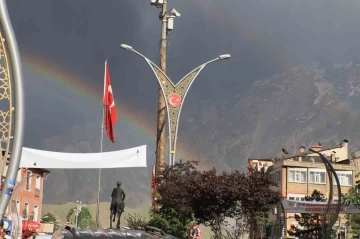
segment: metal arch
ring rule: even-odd
[[[5,39],[0,31],[0,101],[5,102],[3,101],[8,101],[7,109],[0,109],[0,142],[5,144],[5,155],[1,158],[0,166],[1,172],[4,170],[7,163],[8,156],[11,137],[13,111],[12,110],[12,86],[11,77],[8,54],[7,49],[5,43]],[[2,149],[2,144],[0,144],[0,145]]]
[[[280,235],[282,238],[283,230],[285,230],[285,234],[287,233],[286,230],[286,221],[285,210],[283,205],[280,201],[280,207],[282,212],[282,216],[280,216]]]
[[[323,214],[322,227],[322,238],[326,238],[327,233],[326,226],[326,220],[324,220],[329,212],[331,205],[331,204],[333,197],[333,175],[330,169],[326,158],[325,161],[322,157],[322,160],[324,164],[328,175],[330,188],[329,192],[329,196],[327,205],[325,210]]]
[[[281,218],[280,213],[280,207],[279,203],[281,203],[280,201],[277,205],[277,211],[276,220],[272,230],[271,238],[274,239],[272,238],[277,238],[279,237],[278,234],[280,231]]]
[[[2,219],[11,196],[15,181],[16,176],[19,166],[21,155],[23,141],[24,125],[25,120],[24,116],[25,112],[24,99],[22,70],[21,61],[19,51],[16,39],[9,16],[7,7],[6,0],[0,0],[0,21],[2,33],[3,33],[6,40],[6,47],[4,47],[4,41],[1,41],[2,49],[5,49],[4,56],[9,50],[9,56],[11,67],[7,71],[12,72],[7,75],[9,78],[9,82],[11,82],[13,76],[14,99],[16,112],[14,121],[15,125],[13,137],[14,137],[11,152],[11,158],[0,198],[0,219]],[[8,131],[9,135],[8,140],[10,140],[12,131]],[[12,107],[9,111],[13,111]],[[8,87],[12,86],[10,83]],[[10,126],[8,129],[12,130]]]
[[[333,175],[335,179],[338,193],[338,200],[336,209],[333,217],[329,224],[328,229],[327,235],[330,236],[331,230],[333,226],[336,222],[341,209],[341,186],[337,175],[333,167],[329,161],[323,154],[319,153],[320,157],[327,163],[329,168]],[[333,192],[332,187],[333,189],[333,184],[331,184],[330,187],[331,187],[331,191]],[[329,204],[331,203],[329,199],[328,205]]]
[[[284,207],[281,201],[277,203],[277,212],[276,221],[271,234],[271,238],[282,238],[283,230],[285,229],[286,232],[285,224],[286,222],[285,212]]]
[[[319,155],[323,162],[328,173],[329,181],[330,192],[329,193],[329,197],[326,209],[324,213],[324,218],[328,214],[331,208],[332,201],[333,197],[333,177],[335,178],[338,194],[338,200],[335,212],[333,217],[329,223],[327,229],[326,227],[325,220],[322,220],[322,238],[327,238],[327,236],[330,237],[332,227],[336,222],[341,209],[341,188],[339,180],[334,168],[331,163],[322,153],[310,149],[308,150]]]

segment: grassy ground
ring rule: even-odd
[[[59,220],[61,225],[64,225],[66,222],[66,217],[70,209],[76,207],[76,203],[69,203],[61,205],[43,205],[42,212],[42,216],[49,212],[55,215]],[[125,223],[126,223],[125,219],[129,214],[132,215],[137,214],[148,219],[149,217],[149,213],[151,205],[149,204],[144,204],[139,207],[135,209],[125,207],[125,211],[122,215],[121,220],[121,226],[126,226]],[[100,222],[103,228],[108,228],[109,224],[110,202],[101,202],[100,205]],[[211,238],[211,229],[204,227],[202,227],[203,231],[203,238]],[[96,204],[88,205],[88,208],[94,219],[96,218]]]

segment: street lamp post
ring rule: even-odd
[[[163,93],[165,101],[167,112],[169,131],[169,166],[174,165],[175,161],[176,147],[178,127],[182,106],[188,91],[195,79],[205,66],[216,61],[221,60],[228,59],[231,57],[230,54],[224,54],[201,65],[191,71],[178,82],[179,83],[174,84],[166,74],[153,62],[130,46],[129,45],[121,44],[121,48],[135,53],[143,58],[148,64],[154,73],[157,79]]]
[[[272,238],[283,238],[284,235],[285,237],[286,231],[286,222],[285,211],[284,206],[280,200],[277,205],[277,214],[275,226],[276,224],[276,226],[273,231],[275,233],[272,233]]]

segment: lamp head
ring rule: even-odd
[[[127,45],[125,44],[121,44],[120,47],[126,50],[130,50],[129,51],[133,50],[132,46]]]
[[[224,55],[220,55],[219,58],[221,60],[228,59],[232,56],[229,54],[222,54]]]

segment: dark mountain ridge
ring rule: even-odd
[[[195,159],[209,167],[214,165],[218,170],[231,169],[245,170],[247,164],[246,159],[250,157],[257,158],[274,157],[281,154],[281,148],[286,147],[290,153],[296,153],[301,145],[309,146],[320,141],[324,147],[337,145],[341,139],[348,138],[351,151],[356,151],[360,149],[360,140],[357,136],[360,130],[359,124],[360,118],[360,61],[354,61],[333,65],[325,61],[319,61],[308,65],[295,67],[283,72],[253,83],[243,94],[223,95],[223,99],[215,102],[200,102],[192,98],[192,104],[187,104],[182,114],[179,138],[182,142],[183,150],[190,149],[197,154]],[[61,204],[70,201],[81,200],[86,203],[92,203],[96,202],[97,184],[97,170],[53,170],[45,184],[45,192],[44,203],[55,204]],[[108,201],[114,183],[120,176],[128,195],[127,205],[134,207],[150,200],[150,190],[151,170],[150,167],[142,169],[116,169],[103,170],[102,181],[101,201]],[[88,125],[83,127],[75,127],[70,135],[50,138],[44,141],[44,149],[56,151],[77,152],[97,152],[99,145],[98,127]],[[148,162],[154,162],[154,145],[149,145],[148,150]],[[241,79],[237,82],[233,81],[232,89],[241,89]]]

